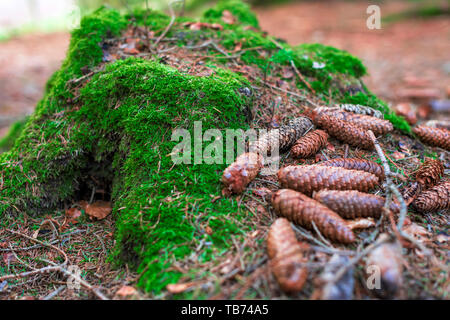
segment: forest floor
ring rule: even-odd
[[[450,50],[448,39],[450,23],[444,18],[404,20],[383,25],[381,30],[368,30],[365,23],[367,16],[364,5],[339,2],[318,3],[295,3],[256,9],[262,28],[270,34],[286,40],[291,44],[318,42],[346,50],[360,58],[368,69],[369,74],[364,80],[370,90],[394,106],[400,103],[408,103],[413,110],[419,110],[419,119],[449,119],[448,114],[429,112],[429,99],[446,99],[450,89],[450,62],[447,54]],[[114,243],[114,222],[111,216],[98,222],[86,221],[71,223],[63,212],[58,215],[53,215],[37,219],[26,218],[10,228],[21,233],[12,233],[4,229],[0,233],[3,244],[14,243],[16,248],[36,245],[35,241],[22,236],[34,233],[58,243],[66,243],[66,253],[73,264],[79,265],[90,285],[100,285],[104,294],[111,298],[146,297],[132,287],[139,276],[126,268],[112,269],[106,258]],[[42,35],[28,35],[0,43],[0,119],[13,119],[31,113],[42,94],[46,81],[54,71],[58,69],[67,49],[69,35],[61,33]],[[5,290],[0,282],[0,299],[36,299],[51,298],[64,299],[95,298],[94,290],[66,290],[66,283],[58,276],[37,274],[19,281]],[[403,293],[405,297],[441,298],[450,287],[449,279],[439,271],[424,268],[416,270],[408,265],[409,281],[420,282],[413,290],[424,289],[424,293]],[[258,280],[269,271],[256,265],[256,271],[249,277],[238,275],[233,283],[225,286],[218,298],[230,298],[248,297],[245,291],[252,287],[267,298],[280,297],[273,284]],[[265,263],[264,255],[261,251],[252,251],[257,245],[257,241],[268,231],[265,227],[250,234],[242,245],[236,244],[236,251],[232,251],[219,265],[214,266],[221,274],[229,275],[235,264],[245,264],[249,258]],[[448,217],[427,217],[416,220],[428,224],[428,229],[418,229],[427,244],[436,249],[438,259],[448,260]],[[409,152],[416,148],[413,140],[399,135],[385,145],[399,158],[394,158],[394,164],[407,174],[411,174],[418,165],[417,158]],[[9,272],[23,272],[15,266],[19,258],[16,251],[9,246],[0,249],[0,268]],[[264,208],[265,200],[248,197],[243,203],[256,209],[263,220],[270,219],[271,213]],[[25,250],[29,257],[46,255],[46,259],[54,258],[58,252],[52,248],[39,246]],[[358,156],[357,152],[349,151],[343,145],[327,151],[329,156],[343,155]],[[393,2],[382,8],[382,15],[402,8],[403,4]],[[191,282],[172,287],[174,291],[198,287],[204,284]],[[449,156],[440,153],[447,172],[450,166]],[[235,259],[246,247],[250,249],[245,258]],[[357,288],[356,299],[365,297],[364,289]],[[271,186],[255,183],[251,188],[258,189]],[[6,132],[7,125],[0,129],[0,136]],[[397,151],[400,140],[404,149]],[[434,281],[426,281],[430,274]],[[324,258],[317,254],[316,261]],[[184,266],[173,266],[183,270]]]

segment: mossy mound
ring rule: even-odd
[[[186,129],[193,135],[194,121],[202,121],[202,129],[249,128],[248,113],[257,98],[250,88],[263,82],[254,78],[251,83],[237,71],[229,68],[229,57],[222,54],[205,61],[213,73],[206,76],[191,75],[166,65],[156,53],[140,58],[133,57],[108,63],[104,62],[105,40],[119,37],[130,24],[134,27],[145,25],[157,35],[162,33],[171,19],[162,13],[140,11],[124,16],[113,10],[102,8],[82,20],[80,28],[73,32],[67,57],[59,71],[49,80],[45,94],[11,150],[1,154],[2,185],[0,203],[0,214],[3,222],[20,214],[37,215],[61,209],[64,203],[72,203],[82,198],[95,181],[102,180],[109,186],[116,224],[116,249],[111,258],[119,263],[127,263],[141,273],[139,285],[148,291],[159,292],[166,284],[177,281],[181,273],[167,270],[172,262],[189,255],[200,241],[206,242],[206,248],[198,259],[208,261],[221,254],[231,243],[230,236],[250,231],[251,225],[240,224],[250,212],[238,213],[236,200],[220,198],[220,176],[226,164],[174,164],[170,155],[178,141],[170,141],[174,128]],[[242,51],[239,60],[265,74],[277,75],[292,60],[314,89],[318,97],[326,101],[362,103],[382,110],[399,129],[409,130],[408,126],[365,88],[360,79],[367,71],[358,59],[345,52],[318,44],[293,47],[276,41],[259,30],[256,18],[246,5],[239,1],[227,1],[206,12],[204,21],[223,24],[221,30],[188,30],[183,26],[189,19],[179,18],[167,34],[180,47],[206,39],[213,39],[227,51],[240,44]],[[229,10],[238,21],[230,25],[221,20],[223,10]],[[295,81],[296,87],[305,93],[308,89],[303,82]],[[207,225],[215,232],[208,234],[203,231]],[[357,93],[347,90],[357,86]],[[263,56],[255,47],[267,53]],[[202,154],[209,145],[203,145]]]

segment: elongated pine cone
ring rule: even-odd
[[[297,117],[288,122],[288,124],[284,125],[277,129],[273,129],[269,131],[265,134],[261,135],[257,141],[250,144],[250,151],[258,153],[262,155],[268,154],[267,153],[277,147],[282,151],[287,149],[293,145],[299,138],[305,134],[305,132],[313,126],[311,119],[304,117]]]
[[[375,135],[379,135],[387,133],[393,130],[393,124],[387,120],[381,119],[374,117],[361,114],[357,114],[340,110],[327,109],[323,109],[322,113],[323,112],[330,116],[335,117],[335,118],[349,122],[365,130],[372,130]]]
[[[306,281],[308,272],[307,268],[301,264],[307,262],[303,254],[302,249],[288,220],[284,218],[277,218],[270,228],[267,239],[267,248],[270,261],[270,266],[273,273],[282,290],[290,293],[299,292],[303,287]]]
[[[317,129],[319,130],[310,131],[304,136],[300,138],[296,141],[294,145],[291,149],[291,153],[294,157],[299,158],[306,158],[310,157],[314,155],[321,149],[326,146],[328,137],[328,135],[325,131]]]
[[[414,182],[407,186],[402,192],[402,196],[406,204],[407,205],[411,204],[422,191],[423,187],[422,184],[421,184],[416,181],[414,181]]]
[[[314,194],[313,198],[326,206],[343,217],[346,218],[353,219],[361,217],[372,217],[377,218],[381,216],[385,202],[385,198],[375,195],[361,192],[353,190],[349,191],[322,190]],[[397,204],[392,203],[390,208],[394,213],[398,213],[400,208]]]
[[[384,119],[384,117],[382,113],[378,110],[374,109],[370,107],[357,104],[338,104],[337,107],[345,111],[350,112],[357,114],[365,115],[375,117],[380,119]]]
[[[439,181],[444,173],[444,168],[442,162],[438,160],[427,158],[422,165],[416,172],[416,181],[423,185],[426,188],[433,186]]]
[[[313,222],[321,233],[326,237],[332,240],[344,243],[350,243],[355,241],[355,237],[352,231],[347,225],[345,220],[325,206],[299,192],[287,189],[281,189],[272,195],[272,204],[276,212],[282,216],[295,223],[309,229],[313,229]]]
[[[246,186],[256,177],[260,170],[262,166],[262,156],[255,153],[244,153],[236,158],[235,162],[225,169],[222,177],[222,181],[225,185],[224,194],[239,193],[243,192]]]
[[[351,123],[339,119],[335,117],[329,116],[324,113],[321,113],[314,116],[314,123],[318,126],[326,130],[328,134],[343,142],[344,142],[352,146],[360,147],[366,149],[371,150],[375,147],[369,135],[365,130]]]
[[[450,181],[445,181],[447,182],[442,182],[435,186],[423,192],[416,198],[412,204],[415,209],[419,211],[424,213],[429,212],[433,212],[445,209],[450,209]]]
[[[359,171],[333,167],[319,166],[310,165],[312,166],[288,166],[283,168],[278,171],[278,178],[280,183],[283,188],[287,188],[302,192],[307,195],[311,195],[313,191],[318,191],[323,189],[336,190],[358,190],[364,192],[366,192],[373,188],[378,184],[379,180],[376,176],[370,173]]]
[[[387,242],[381,244],[369,253],[366,263],[366,269],[369,273],[368,276],[372,276],[375,270],[379,272],[380,280],[380,287],[370,288],[373,293],[380,298],[389,299],[396,296],[403,283],[402,272],[403,271],[402,254],[401,246],[395,242]],[[388,237],[385,233],[379,236],[382,237]]]
[[[421,125],[423,126],[416,126],[412,131],[418,136],[420,140],[429,145],[435,147],[439,147],[448,151],[450,151],[450,130],[445,129],[441,128],[435,128]]]
[[[319,165],[331,167],[339,167],[351,170],[356,170],[363,171],[374,174],[378,177],[380,182],[384,181],[385,177],[384,170],[382,166],[372,161],[363,159],[351,158],[336,158],[317,164]]]

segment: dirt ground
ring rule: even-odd
[[[293,44],[308,42],[318,42],[344,49],[361,58],[368,69],[369,75],[364,79],[370,90],[394,105],[402,101],[413,101],[404,93],[405,89],[420,87],[431,90],[435,99],[442,99],[447,96],[450,84],[450,63],[448,59],[450,22],[443,18],[428,20],[406,20],[390,24],[383,24],[381,30],[368,30],[366,26],[366,5],[335,1],[330,2],[294,3],[255,9],[264,30]],[[64,33],[27,35],[0,43],[0,118],[9,119],[31,113],[42,95],[46,80],[60,66],[69,42],[69,35]],[[111,217],[99,222],[84,221],[79,224],[70,223],[64,214],[40,219],[31,219],[9,227],[28,235],[40,225],[40,236],[52,238],[57,234],[59,241],[70,243],[67,255],[83,270],[91,270],[86,278],[89,283],[100,283],[109,297],[123,298],[135,295],[136,291],[131,286],[139,276],[125,268],[113,270],[105,261],[114,241],[113,237],[114,223]],[[18,282],[8,295],[0,297],[10,299],[59,298],[72,299],[95,298],[95,290],[77,294],[64,289],[65,284],[60,276],[31,277],[23,283]],[[269,269],[257,267],[253,276],[249,276],[232,285],[226,286],[219,298],[240,297],[257,280]],[[31,240],[5,230],[0,230],[0,238],[16,242],[19,248],[37,245]],[[0,248],[2,263],[9,269],[18,258],[12,248]],[[264,227],[248,237],[242,247],[237,246],[237,253],[245,247],[257,247],[256,240],[263,237],[268,228]],[[404,2],[390,2],[381,6],[382,15],[404,8]],[[429,271],[408,269],[408,282],[427,277]],[[262,282],[256,285],[265,298],[278,297],[269,295],[274,291],[271,283]],[[41,245],[35,255],[45,254],[56,260],[58,251],[51,247],[45,248]],[[235,258],[236,252],[232,250],[216,268],[226,269]],[[448,221],[443,217],[437,222],[427,216],[427,221],[438,229]],[[263,219],[270,220],[270,214],[256,202],[251,205],[261,210]],[[444,289],[449,287],[448,278],[442,275],[437,278]],[[443,290],[432,287],[426,290],[439,296]],[[349,151],[340,146],[334,152],[341,155]],[[260,258],[264,264],[266,257],[260,252],[253,259]],[[449,118],[444,114],[431,114],[433,118]],[[448,256],[444,248],[439,248],[441,257]],[[357,297],[363,297],[363,289],[358,288]],[[437,281],[433,283],[424,283],[423,287],[437,285]],[[409,148],[414,142],[410,139],[405,143]],[[422,105],[427,99],[413,100]],[[0,131],[0,135],[8,129],[5,125]],[[418,164],[412,161],[409,166],[413,168]],[[349,156],[359,156],[351,151]],[[22,272],[11,267],[11,271]],[[448,170],[448,158],[445,164]]]

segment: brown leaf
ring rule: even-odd
[[[126,48],[122,51],[127,54],[136,55],[140,53],[140,51],[138,49],[134,48]]]
[[[137,294],[137,290],[134,287],[130,286],[123,286],[116,292],[115,296],[121,299],[127,298],[128,297],[133,296]]]
[[[407,226],[403,228],[403,231],[409,234],[415,238],[420,241],[427,240],[430,234],[429,233],[425,228],[415,223],[412,223]]]
[[[102,201],[97,201],[95,202],[87,205],[86,208],[86,214],[90,216],[91,218],[95,218],[99,220],[106,218],[111,212],[112,210],[111,204],[110,202]]]
[[[272,191],[269,189],[264,187],[260,187],[262,188],[253,189],[253,193],[258,196],[262,198],[264,198],[272,194]]]
[[[405,158],[405,154],[404,154],[400,152],[396,151],[397,152],[394,152],[391,156],[396,160],[402,159]]]
[[[236,19],[229,10],[224,10],[222,13],[222,21],[226,23],[227,24],[234,24],[236,21]]]
[[[283,78],[288,79],[292,78],[294,75],[294,73],[291,67],[284,67],[282,70],[281,74]]]
[[[206,226],[205,231],[208,235],[212,235],[213,231],[211,227],[210,226]]]
[[[347,226],[349,226],[352,230],[359,229],[366,229],[375,226],[375,222],[370,218],[359,218],[354,220],[350,220],[347,222]]]
[[[68,218],[70,222],[75,223],[77,223],[79,218],[81,217],[82,213],[78,208],[69,208],[71,209],[67,209],[65,213],[67,218]]]
[[[191,282],[189,283],[170,284],[169,283],[166,287],[169,292],[173,294],[180,293],[184,292],[185,291],[189,288],[197,284],[195,282]]]

